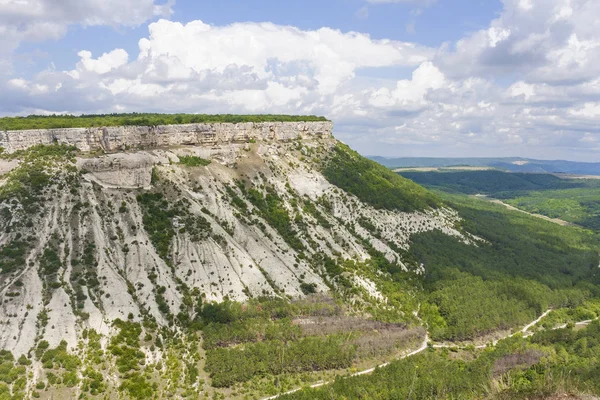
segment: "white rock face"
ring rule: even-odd
[[[114,319],[140,321],[148,315],[160,325],[167,325],[169,318],[160,307],[158,293],[174,315],[179,312],[184,296],[183,286],[204,296],[204,301],[221,301],[226,298],[241,301],[264,295],[293,298],[305,296],[307,286],[320,293],[327,293],[332,286],[323,267],[311,261],[321,256],[362,262],[370,257],[365,242],[405,268],[423,272],[419,266],[404,265],[399,249],[408,249],[411,235],[437,229],[466,242],[475,241],[455,228],[459,218],[454,211],[445,209],[411,213],[378,210],[330,184],[320,171],[319,158],[308,155],[313,151],[324,155],[337,143],[331,135],[331,123],[305,123],[223,124],[9,132],[0,133],[0,145],[9,151],[20,150],[39,143],[69,143],[85,151],[131,149],[127,152],[83,156],[75,161],[81,176],[67,186],[53,185],[43,195],[42,210],[25,229],[5,230],[13,221],[2,221],[0,247],[23,237],[32,237],[35,245],[27,250],[25,265],[13,273],[0,275],[0,294],[5,300],[0,305],[0,346],[18,355],[26,353],[42,339],[54,346],[64,339],[71,350],[76,347],[86,327],[109,336]],[[168,251],[168,260],[156,249],[145,227],[144,211],[136,196],[161,191],[171,205],[182,202],[186,214],[173,217],[174,236]],[[290,230],[299,242],[294,243],[251,202],[248,191],[251,187],[265,195],[272,189],[290,218]],[[51,287],[41,267],[41,258],[47,248],[55,248],[62,262],[58,275],[58,287]],[[383,303],[387,300],[373,280],[350,270],[352,281],[372,298]],[[211,235],[200,240],[194,239],[184,223],[186,215],[201,217],[209,223]],[[194,155],[213,161],[204,167],[188,167],[177,162],[182,155]],[[82,272],[81,260],[88,251],[93,253],[93,268]],[[366,220],[378,229],[376,235],[360,224]],[[6,172],[19,165],[13,162],[6,165]],[[3,204],[5,208],[15,211],[12,204]],[[153,174],[159,177],[159,182],[152,182]]]
[[[90,152],[102,150],[108,152],[132,149],[148,149],[175,146],[217,146],[254,141],[289,141],[299,138],[306,139],[314,137],[332,137],[333,123],[326,121],[321,122],[291,122],[239,123],[193,124],[150,126],[135,126],[50,129],[11,131],[0,131],[0,145],[9,153],[25,149],[38,144],[49,144],[56,143],[72,145],[85,152]]]

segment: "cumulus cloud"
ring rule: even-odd
[[[411,44],[391,41],[375,41],[366,35],[352,32],[346,34],[325,27],[315,31],[304,31],[291,27],[280,26],[269,23],[242,23],[221,27],[210,26],[198,20],[185,24],[162,20],[150,25],[150,36],[141,40],[139,61],[153,64],[160,63],[164,68],[161,75],[170,79],[188,79],[195,74],[211,71],[221,74],[231,66],[248,68],[246,74],[253,74],[258,81],[284,79],[291,85],[302,84],[301,80],[314,81],[320,94],[331,94],[344,82],[352,78],[357,67],[379,67],[397,65],[417,65],[433,54],[428,49]]]
[[[458,41],[455,46],[445,46],[435,58],[445,71],[455,77],[478,75],[493,77],[518,73],[532,81],[553,81],[557,82],[582,81],[597,76],[600,72],[600,38],[597,33],[600,23],[596,16],[600,14],[600,2],[592,0],[504,0],[504,11],[499,18],[491,22],[490,26]]]
[[[137,104],[148,104],[150,98],[156,103],[149,105],[159,108],[166,103],[178,110],[201,110],[208,106],[213,109],[255,112],[303,112],[317,110],[326,113],[339,96],[350,87],[358,68],[396,66],[416,67],[434,55],[431,49],[413,44],[387,40],[373,40],[367,35],[352,32],[346,33],[327,28],[310,31],[267,23],[240,23],[227,26],[212,26],[200,21],[193,21],[187,24],[162,20],[149,25],[149,37],[139,40],[139,54],[135,60],[128,61],[130,57],[125,50],[117,49],[93,59],[91,52],[84,50],[79,52],[80,59],[75,69],[68,71],[45,71],[34,80],[50,87],[60,88],[51,95],[57,98],[76,87],[84,97],[113,98],[115,107],[131,107]],[[77,101],[66,97],[53,106],[67,109],[77,107]],[[12,89],[21,91],[23,96],[33,89],[32,82]]]
[[[438,49],[392,40],[375,40],[365,34],[328,29],[306,30],[269,23],[242,23],[220,26],[194,21],[184,24],[163,20],[150,24],[148,35],[139,41],[139,52],[132,55],[121,49],[95,55],[87,50],[80,51],[78,63],[69,71],[46,70],[29,80],[13,77],[0,84],[0,109],[13,113],[37,111],[106,112],[137,111],[323,114],[335,120],[338,136],[365,153],[407,156],[409,150],[419,149],[419,155],[516,155],[552,158],[561,157],[597,160],[600,147],[598,120],[600,113],[600,53],[597,17],[600,4],[592,0],[505,0],[503,13],[486,28]],[[403,79],[373,78],[359,72],[380,69],[410,69],[413,73]]]
[[[173,0],[159,4],[152,0],[0,0],[0,66],[4,65],[6,72],[10,66],[12,52],[23,42],[38,42],[48,40],[57,40],[64,36],[69,26],[73,24],[88,26],[108,25],[113,26],[137,26],[156,16],[168,17],[172,12]]]

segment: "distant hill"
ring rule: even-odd
[[[600,163],[590,163],[559,160],[539,160],[514,157],[510,158],[422,158],[416,157],[390,158],[375,156],[369,158],[389,168],[437,168],[463,166],[476,167],[490,167],[506,171],[528,173],[556,173],[576,175],[600,175]]]
[[[398,174],[426,187],[438,189],[453,193],[476,194],[480,193],[490,195],[498,198],[511,197],[515,191],[523,191],[582,188],[586,187],[586,180],[578,179],[568,180],[549,174],[510,173],[493,170],[485,171],[428,172],[403,171]]]

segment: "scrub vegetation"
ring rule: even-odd
[[[128,114],[97,114],[76,116],[70,115],[52,115],[48,116],[32,115],[25,117],[6,117],[0,118],[0,130],[52,129],[57,128],[82,128],[116,126],[147,126],[201,123],[230,123],[259,122],[298,122],[327,121],[325,117],[311,116],[271,115],[230,115],[176,114],[132,113]]]

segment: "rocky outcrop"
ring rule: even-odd
[[[150,149],[175,146],[214,146],[255,141],[285,142],[299,138],[306,139],[332,136],[333,123],[327,121],[321,122],[275,122],[253,123],[216,123],[149,126],[133,126],[78,128],[50,129],[11,131],[0,131],[0,146],[10,153],[19,150],[23,150],[38,144],[49,144],[56,143],[72,145],[85,152],[103,151],[112,152],[133,149]]]

